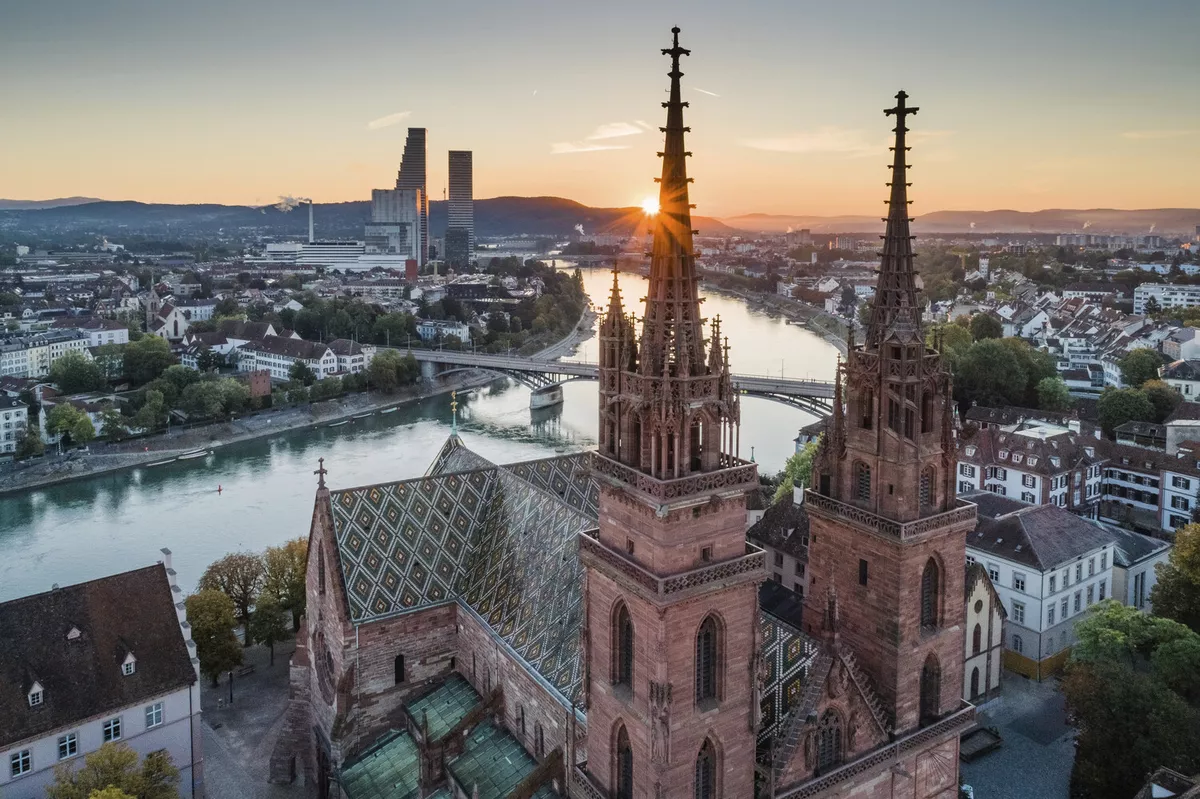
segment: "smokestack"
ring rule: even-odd
[[[309,200],[308,205],[309,205],[308,226],[308,244],[314,244],[314,232],[313,209],[313,204],[312,200]]]

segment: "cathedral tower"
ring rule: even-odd
[[[662,51],[671,58],[659,209],[655,218],[650,277],[639,338],[634,318],[625,314],[616,280],[600,330],[600,444],[592,464],[600,485],[599,532],[580,536],[581,559],[586,567],[587,778],[617,799],[752,797],[757,719],[758,585],[765,577],[764,554],[745,543],[745,494],[757,485],[756,466],[737,457],[738,402],[716,320],[706,340],[694,263],[684,135],[680,58],[685,55],[675,27],[673,46]]]
[[[840,609],[840,633],[872,677],[889,710],[896,733],[903,733],[958,708],[962,682],[963,591],[966,532],[974,527],[975,507],[955,499],[956,465],[950,376],[937,350],[926,345],[917,295],[907,194],[906,117],[917,112],[900,91],[896,106],[885,113],[897,119],[890,196],[876,292],[863,345],[850,344],[846,362],[840,367],[833,416],[817,457],[807,503],[811,526],[809,570],[814,581],[805,612],[805,627],[817,632],[827,589],[836,590]]]

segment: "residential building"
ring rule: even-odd
[[[1200,401],[1200,359],[1196,360],[1177,360],[1160,368],[1159,373],[1162,380],[1177,390],[1186,401]]]
[[[26,404],[15,397],[0,394],[0,460],[13,457],[21,438],[26,434],[28,423],[28,408]]]
[[[1200,360],[1200,339],[1197,335],[1197,328],[1189,327],[1174,328],[1171,333],[1162,341],[1161,348],[1162,353],[1170,360]]]
[[[1106,530],[1113,536],[1115,548],[1112,591],[1112,597],[1123,604],[1148,613],[1153,612],[1150,596],[1158,575],[1157,566],[1168,561],[1171,549],[1169,542],[1115,526],[1106,526]]]
[[[1156,535],[1169,533],[1191,521],[1193,512],[1200,504],[1200,466],[1197,462],[1198,454],[1187,451],[1185,438],[1182,450],[1178,440],[1173,445],[1173,451],[1110,441],[1098,442],[1098,449],[1105,457],[1101,504],[1097,511],[1100,519],[1127,525],[1137,530]],[[1194,435],[1186,431],[1194,428],[1176,421],[1166,427],[1176,427],[1176,436]]]
[[[469,151],[459,151],[451,150],[449,154],[448,218],[447,227],[448,240],[451,231],[463,230],[467,232],[466,238],[467,264],[474,259],[475,245],[475,231],[473,197],[473,153]]]
[[[1189,308],[1200,307],[1200,285],[1143,283],[1134,290],[1133,312],[1140,315],[1146,313],[1146,304],[1150,298],[1154,298],[1159,308]]]
[[[174,304],[190,322],[205,321],[212,319],[215,314],[217,299],[213,298],[202,299],[198,298],[188,298],[186,299],[175,299]]]
[[[141,756],[164,749],[180,773],[179,794],[194,799],[204,797],[203,740],[200,722],[199,663],[167,549],[164,563],[0,603],[0,736],[0,790],[6,799],[42,799],[53,782],[55,766],[76,764],[107,741],[122,741]]]
[[[468,343],[471,339],[469,326],[460,322],[440,320],[420,320],[417,325],[418,336],[424,341],[434,341],[443,340],[450,335],[457,336],[463,343]]]
[[[979,522],[975,532],[967,536],[967,561],[983,564],[1006,610],[1004,667],[1039,681],[1056,672],[1065,663],[1075,639],[1074,624],[1096,602],[1112,597],[1115,559],[1115,537],[1111,530],[1053,505],[1028,506],[1008,498],[979,492],[962,497],[978,506]]]
[[[795,492],[800,502],[786,498],[767,507],[761,518],[747,530],[747,540],[763,549],[766,554],[768,578],[802,598],[807,594],[808,578],[807,565],[808,561],[809,521],[802,502],[804,487],[797,487]]]
[[[129,340],[128,326],[115,320],[96,317],[69,317],[57,320],[51,325],[52,329],[61,330],[79,330],[88,336],[88,347],[97,347],[108,344],[126,344]]]
[[[1035,421],[1002,427],[992,427],[972,432],[968,427],[958,439],[957,489],[960,494],[980,489],[1000,494],[1029,505],[1050,504],[1069,509],[1081,515],[1094,517],[1102,494],[1101,485],[1105,460],[1097,451],[1098,439],[1086,436],[1073,427],[1063,427],[1046,422]]]
[[[411,190],[419,192],[419,239],[421,246],[417,264],[422,267],[428,261],[430,240],[428,222],[429,212],[426,161],[426,128],[409,128],[407,134],[401,162],[396,181],[395,188],[401,190]]]
[[[75,329],[70,329],[9,336],[0,338],[0,376],[25,377],[43,377],[49,374],[52,364],[68,352],[77,351],[88,357],[89,335]]]
[[[1063,299],[1074,299],[1081,298],[1094,303],[1101,303],[1107,300],[1111,301],[1125,295],[1124,285],[1111,283],[1083,282],[1073,282],[1064,286],[1062,293]]]
[[[269,336],[260,340],[247,343],[238,349],[238,371],[243,372],[266,371],[274,381],[288,381],[293,364],[303,362],[313,372],[317,379],[322,379],[335,373],[338,369],[338,358],[327,344],[276,336]]]
[[[357,373],[365,371],[369,366],[376,352],[376,346],[369,344],[363,344],[347,339],[335,339],[327,344],[336,357],[336,372],[340,374]]]
[[[1003,602],[992,583],[985,567],[979,563],[967,562],[966,567],[965,592],[966,620],[964,642],[963,699],[976,704],[987,701],[1000,691],[1004,642],[1004,621],[1007,615]]]

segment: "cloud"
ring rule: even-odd
[[[634,124],[621,121],[599,125],[586,139],[590,141],[601,140],[639,134],[643,132],[642,128]]]
[[[368,130],[377,130],[393,126],[401,122],[411,116],[411,111],[404,111],[387,115],[368,122],[366,126]]]
[[[863,131],[846,129],[835,127],[823,127],[815,131],[800,133],[787,136],[742,140],[742,145],[754,149],[766,151],[805,154],[819,153],[852,156],[876,155],[885,150],[885,146],[868,141]]]
[[[1179,138],[1192,135],[1196,132],[1192,130],[1174,129],[1175,130],[1168,129],[1164,130],[1150,130],[1132,131],[1122,132],[1121,137],[1133,140],[1157,140]]]
[[[722,95],[697,87],[692,87],[694,90],[707,95],[715,97],[719,97]]]
[[[626,145],[605,144],[589,141],[582,142],[560,142],[551,144],[551,154],[567,154],[615,150],[631,149]]]
[[[654,129],[654,127],[648,123],[642,120],[638,119],[634,121],[636,124],[645,130],[650,131]]]

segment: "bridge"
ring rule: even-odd
[[[550,359],[546,358],[499,355],[443,350],[411,350],[417,361],[429,365],[429,375],[472,369],[488,371],[509,377],[533,389],[578,380],[598,380],[598,366],[594,363]],[[831,414],[834,383],[829,381],[756,375],[735,375],[732,383],[743,395],[760,397],[792,406],[820,416]]]

